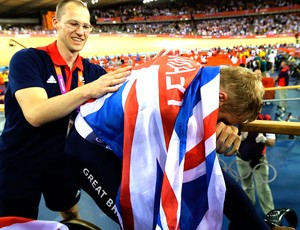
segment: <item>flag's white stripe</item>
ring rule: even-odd
[[[80,107],[80,112],[82,115],[84,117],[90,114],[100,110],[100,109],[103,105],[106,99],[113,95],[110,93],[103,96],[102,96],[100,100],[95,100],[94,102],[88,103],[85,104]]]
[[[209,82],[203,86],[201,88],[202,101],[203,115],[204,118],[208,116],[217,109],[218,109],[219,105],[219,95],[220,79],[220,75],[219,73],[216,77]],[[206,157],[212,152],[215,150],[216,146],[216,134],[214,134],[205,141],[205,153]]]
[[[205,160],[204,162],[200,164],[196,167],[193,168],[189,170],[184,171],[183,178],[183,183],[191,182],[192,181],[206,174],[206,169]]]
[[[68,230],[69,228],[65,225],[58,222],[53,221],[39,220],[34,220],[32,221],[31,221],[23,223],[16,223],[6,227],[2,227],[1,230]]]
[[[210,224],[211,229],[221,229],[222,227],[223,215],[223,208],[225,196],[224,196],[226,189],[224,180],[218,160],[216,156],[214,164],[213,173],[210,179],[210,181],[208,189],[208,197],[209,209],[207,213],[206,214],[205,218]],[[201,229],[203,228],[198,228]]]
[[[203,137],[203,126],[202,128],[203,121],[202,112],[201,101],[198,102],[193,109],[193,115],[189,118],[188,123],[188,128],[186,145],[186,149],[187,153],[189,151],[202,141]]]
[[[176,197],[177,203],[178,201],[177,218],[177,227],[180,219],[181,205],[181,197],[182,187],[183,177],[184,157],[182,160],[179,165],[180,140],[177,134],[174,129],[171,139],[167,155],[167,159],[165,168],[165,172],[166,174],[173,191]],[[166,219],[164,216],[163,220],[166,221]]]
[[[168,228],[167,222],[166,220],[166,216],[164,210],[162,206],[162,204],[160,201],[160,209],[159,213],[162,227],[162,229],[167,230]]]
[[[82,115],[83,114],[79,113],[76,118],[74,123],[77,131],[83,138],[85,138],[90,134],[93,132],[92,128],[91,128],[82,116]]]
[[[157,230],[162,230],[162,228],[161,227],[157,225],[155,228]]]
[[[196,229],[199,230],[218,230],[222,229],[222,216],[220,216],[218,212],[214,213],[210,210],[212,209],[208,209],[204,216],[202,220],[199,224]]]
[[[224,195],[226,190],[225,188],[225,184],[222,175],[215,172],[217,170],[213,170],[212,176],[210,177],[210,181],[207,194],[208,194],[208,200],[209,208],[206,213],[204,218],[201,221],[197,229],[201,230],[204,229],[222,229],[223,213]],[[213,167],[215,168],[219,168],[218,165],[217,167]]]
[[[171,185],[175,182],[182,184],[182,178],[178,177],[180,173],[181,166],[179,166],[179,158],[180,144],[180,140],[177,134],[174,129],[171,138],[167,155],[167,159],[165,167],[165,171],[169,180],[171,184]],[[181,191],[181,186],[178,188],[176,185],[174,192],[179,190],[177,189],[180,189]]]
[[[157,161],[156,157],[158,153],[165,156],[167,154],[161,150],[165,149],[164,141],[159,108],[159,100],[158,83],[158,70],[159,66],[152,66],[138,72],[144,76],[137,79],[136,87],[139,110],[136,125],[135,134],[133,140],[131,156],[131,162],[135,163],[131,165],[130,172],[130,182],[131,201],[133,209],[133,214],[135,226],[135,229],[148,229],[153,224],[154,204],[154,199],[156,183],[157,168],[156,170]],[[161,135],[158,135],[157,131],[158,127]]]
[[[215,133],[209,137],[204,143],[205,147],[205,151],[206,157],[210,154],[214,152],[216,148],[216,133]]]
[[[218,76],[217,76],[209,82],[201,87],[200,92],[201,90],[202,100],[203,115],[204,119],[206,117],[218,108],[219,104],[219,88],[220,80],[220,76],[218,73]]]
[[[137,78],[140,74],[140,72],[136,70],[132,70],[131,75],[127,78],[128,82],[126,84],[124,89],[122,93],[122,107],[124,108],[125,103],[127,99],[127,96],[132,87],[132,86]]]

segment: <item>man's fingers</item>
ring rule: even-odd
[[[131,73],[131,69],[132,69],[129,65],[128,67],[124,67],[108,73],[107,74],[101,77],[102,79],[105,76],[105,77],[110,78],[115,78],[115,79],[119,78],[123,78],[129,76]]]
[[[125,66],[127,67],[123,67],[110,72],[107,74],[113,75],[111,74],[122,73],[127,71],[131,71],[132,67],[133,66]]]
[[[167,50],[164,48],[158,52],[152,59],[155,59],[162,56],[169,55],[174,55],[174,51],[172,50]],[[150,61],[151,59],[151,57],[149,53],[146,53],[145,58],[145,62]]]
[[[239,143],[238,145],[236,140],[232,145],[232,149],[231,147],[230,150],[225,152],[224,155],[226,156],[230,156],[234,155],[238,153],[239,145]]]
[[[172,50],[169,50],[165,51],[166,52],[162,55],[174,55],[174,51]]]
[[[161,50],[156,54],[154,58],[156,58],[162,56],[166,51],[166,49],[163,49]]]
[[[224,140],[221,139],[223,138],[218,138],[217,143],[217,147],[216,149],[218,153],[223,154],[227,156],[229,156],[233,155],[238,151],[241,141],[239,136],[234,135],[230,135]]]
[[[163,49],[162,50],[158,52],[154,58],[154,59],[162,56],[169,55],[174,55],[174,51],[173,50],[169,50]]]

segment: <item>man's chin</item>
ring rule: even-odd
[[[78,52],[82,50],[85,44],[85,42],[77,42],[79,43],[73,42],[75,43],[70,44],[70,50],[73,52]]]
[[[73,46],[71,50],[72,53],[80,52],[82,50],[83,46]]]

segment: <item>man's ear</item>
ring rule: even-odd
[[[55,29],[58,30],[58,23],[59,23],[58,19],[54,17],[52,20],[52,24]]]
[[[221,102],[223,102],[227,101],[228,97],[227,93],[223,91],[220,91],[219,94],[219,101]]]

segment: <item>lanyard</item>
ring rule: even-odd
[[[55,65],[55,69],[57,76],[61,94],[65,94],[65,93],[70,91],[71,89],[72,77],[72,73],[71,71],[71,76],[66,76],[67,83],[66,85],[62,74],[61,67]],[[83,74],[81,70],[78,70],[78,80],[77,87],[79,87],[83,85],[84,83],[84,79]],[[72,114],[70,114],[69,117],[69,121],[67,133],[68,136],[69,131],[73,125],[74,121],[73,117],[72,119]],[[79,106],[77,109],[77,112],[79,112]]]
[[[55,68],[61,93],[64,94],[67,92],[69,92],[71,89],[72,76],[68,77],[68,76],[66,77],[67,81],[67,83],[66,85],[62,74],[61,68],[59,66],[55,66]],[[78,80],[77,87],[79,87],[83,85],[84,83],[84,79],[83,74],[81,70],[78,70]]]

